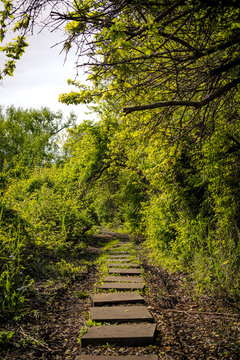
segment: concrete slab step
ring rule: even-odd
[[[100,289],[103,290],[108,290],[112,289],[113,290],[127,290],[131,289],[138,290],[143,290],[145,286],[145,284],[143,283],[123,283],[105,282],[104,284],[100,286]]]
[[[82,336],[81,340],[82,346],[95,345],[102,345],[107,343],[112,344],[132,346],[143,346],[152,344],[154,339],[154,335],[156,330],[156,324],[124,324],[122,325],[94,326],[88,329],[87,333]]]
[[[111,274],[128,275],[134,275],[141,274],[142,272],[142,270],[137,268],[120,268],[110,267],[108,271],[110,275]]]
[[[124,355],[120,356],[102,355],[79,355],[75,357],[75,360],[158,360],[158,356],[154,354],[149,354],[151,355]]]
[[[139,264],[135,263],[127,262],[123,262],[119,263],[117,262],[115,263],[108,263],[108,266],[111,267],[129,267],[140,268]]]
[[[133,322],[141,321],[152,322],[153,318],[146,307],[146,306],[137,305],[133,306],[124,306],[102,307],[90,307],[90,316],[93,321],[100,322],[107,322],[112,323],[118,322],[116,323],[130,322],[135,321]]]
[[[109,276],[105,277],[104,281],[109,282],[135,282],[144,283],[144,281],[142,277],[140,276],[123,276],[119,275],[121,276]]]
[[[137,292],[121,292],[117,293],[99,294],[95,294],[91,296],[92,301],[94,306],[111,305],[121,304],[128,303],[134,303],[134,304],[138,303],[142,303],[144,302],[144,298]]]

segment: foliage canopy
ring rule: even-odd
[[[43,13],[46,17],[42,26],[50,26],[54,29],[63,28],[67,36],[62,48],[67,52],[76,44],[78,56],[77,66],[87,67],[92,84],[89,88],[80,84],[80,91],[63,95],[59,98],[66,103],[90,102],[95,98],[114,98],[118,100],[120,109],[126,114],[147,110],[151,111],[151,127],[153,131],[159,126],[165,129],[165,134],[173,141],[197,127],[203,133],[211,131],[214,126],[214,115],[225,108],[239,104],[237,91],[240,80],[239,67],[240,11],[236,2],[193,0],[150,1],[136,0],[108,1],[38,1],[27,0],[23,1],[4,1],[4,10],[2,14],[1,30],[3,38],[11,25],[19,35],[16,41],[2,49],[9,59],[2,74],[7,73],[26,48],[24,37],[34,29]],[[233,116],[231,110],[225,114],[226,119]]]

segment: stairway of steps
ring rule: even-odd
[[[108,251],[108,258],[106,262],[108,267],[108,273],[99,289],[99,292],[91,296],[92,306],[90,309],[90,316],[91,320],[103,324],[99,326],[88,327],[88,331],[81,337],[82,348],[89,345],[98,345],[113,344],[123,346],[143,346],[153,344],[156,329],[156,325],[152,316],[144,304],[144,299],[138,292],[144,290],[145,284],[142,275],[142,270],[137,261],[136,257],[128,253],[129,240],[116,245]],[[78,355],[74,360],[158,360],[157,355],[112,356],[92,355]]]

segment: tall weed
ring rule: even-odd
[[[29,279],[24,273],[23,260],[22,258],[23,254],[23,250],[25,246],[23,237],[21,239],[21,232],[19,227],[18,229],[6,232],[0,229],[0,296],[1,294],[0,302],[0,306],[3,311],[12,312],[16,312],[20,310],[24,305],[26,301],[25,293],[29,284]]]

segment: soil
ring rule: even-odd
[[[94,286],[99,277],[95,265],[90,265],[85,272],[71,284],[67,286],[61,283],[47,288],[38,284],[30,300],[32,310],[19,320],[9,322],[5,319],[5,328],[14,330],[16,334],[14,342],[6,348],[0,349],[0,359],[9,360],[49,360],[61,360],[74,359],[76,355],[84,354],[101,355],[135,355],[158,354],[159,360],[208,359],[238,360],[240,356],[240,339],[239,334],[240,322],[239,309],[237,304],[228,303],[226,299],[222,299],[205,296],[193,300],[194,288],[192,281],[184,282],[185,275],[181,273],[172,274],[161,268],[150,265],[145,258],[141,257],[142,263],[146,276],[147,290],[144,296],[148,308],[157,323],[157,333],[154,345],[145,347],[101,346],[90,346],[82,348],[79,339],[80,332],[87,324],[91,302],[89,298],[80,300],[77,296],[77,292],[94,293]],[[37,345],[35,340],[42,341]]]

